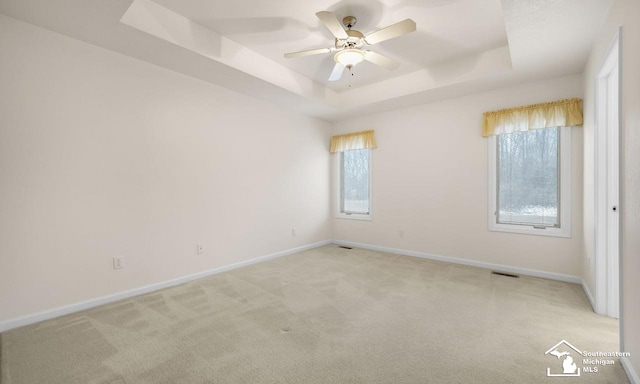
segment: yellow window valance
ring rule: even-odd
[[[377,148],[373,130],[367,130],[369,131],[364,131],[334,136],[331,138],[330,151],[332,153],[340,152],[350,150],[372,148]]]
[[[483,124],[482,133],[483,137],[494,135],[545,128],[564,126],[577,126],[583,124],[583,104],[582,99],[575,98],[531,105],[483,113]]]

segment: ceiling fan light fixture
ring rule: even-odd
[[[327,11],[320,11],[315,14],[320,21],[334,37],[333,46],[288,53],[283,54],[285,58],[294,58],[334,52],[334,59],[336,63],[328,79],[330,81],[338,81],[347,68],[351,74],[351,68],[364,60],[390,70],[395,69],[401,64],[385,56],[369,50],[369,46],[416,31],[416,23],[410,19],[406,19],[366,35],[352,28],[358,20],[352,16],[346,16],[341,23],[334,13]]]
[[[350,68],[365,60],[365,54],[361,50],[355,49],[346,49],[341,51],[340,51],[334,56],[334,60],[348,68]]]

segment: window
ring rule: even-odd
[[[373,130],[369,130],[332,136],[330,146],[330,152],[336,154],[334,158],[335,168],[335,192],[336,200],[335,209],[337,218],[344,218],[364,220],[371,220],[372,216],[371,209],[371,149],[377,148]]]
[[[371,214],[370,173],[371,167],[371,149],[357,149],[339,152],[338,167],[336,174],[338,175],[338,189],[337,216],[342,218],[361,219],[371,220]]]
[[[529,234],[565,237],[570,237],[570,204],[571,140],[569,127],[556,127],[504,134],[492,136],[489,141],[490,190],[489,197],[489,230],[502,231]]]

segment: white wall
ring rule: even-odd
[[[5,17],[0,18],[0,322],[29,314],[213,268],[330,238],[329,217],[329,123],[283,110],[276,106]],[[125,269],[112,271],[112,256],[124,256]],[[205,244],[205,256],[195,256],[196,242]],[[290,236],[295,226],[298,237]]]
[[[590,287],[594,288],[591,260],[587,256],[593,257],[594,241],[594,207],[593,186],[594,162],[595,77],[618,28],[622,26],[621,117],[621,246],[621,329],[623,350],[631,353],[630,360],[636,373],[640,373],[640,306],[638,300],[640,289],[640,280],[637,275],[640,270],[640,131],[640,49],[640,21],[640,3],[636,0],[614,0],[597,42],[592,51],[584,72],[585,94],[585,155],[584,159],[585,189],[584,209],[585,213],[585,242],[584,275],[588,280]]]
[[[493,110],[572,97],[582,97],[582,84],[579,75],[548,80],[409,108],[355,118],[337,124],[335,132],[340,133],[374,129],[379,149],[373,150],[372,200],[373,221],[361,221],[333,218],[334,238],[342,240],[445,256],[454,257],[577,276],[581,274],[582,245],[582,129],[573,127],[573,210],[572,235],[570,239],[495,232],[488,231],[488,188],[487,139],[481,137],[481,120],[483,112]],[[404,237],[398,235],[402,229]]]

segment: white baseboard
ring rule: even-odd
[[[584,291],[586,295],[593,310],[593,311],[597,313],[595,303],[595,301],[591,292],[587,284],[583,278],[581,278],[581,284]]]
[[[632,365],[628,357],[620,357],[620,362],[626,373],[631,383],[632,384],[640,384],[640,377]]]
[[[580,277],[569,275],[543,271],[523,268],[466,259],[437,255],[419,252],[366,244],[340,240],[334,240],[333,243],[339,245],[361,248],[409,256],[434,260],[451,263],[464,265],[511,273],[519,274],[561,281],[579,284],[583,281]]]
[[[208,276],[276,258],[331,244],[332,240],[326,240],[282,251],[232,264],[165,281],[145,286],[68,305],[2,322],[0,324],[0,332],[54,318],[124,299],[158,290],[177,285]]]

